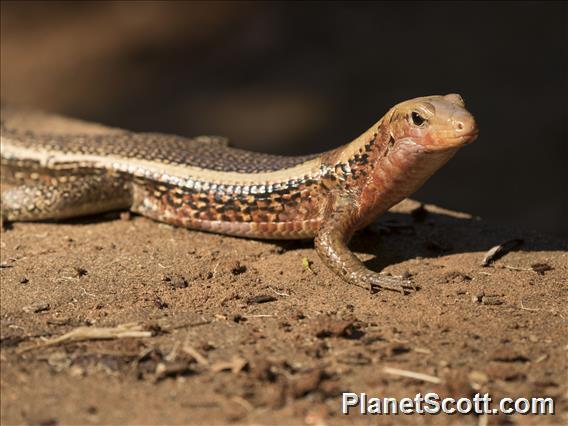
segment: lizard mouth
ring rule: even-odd
[[[458,149],[471,143],[477,139],[479,132],[476,128],[466,133],[455,135],[455,133],[451,135],[438,134],[437,137],[428,138],[425,140],[416,139],[411,137],[399,140],[399,142],[404,144],[413,145],[416,149],[425,153],[432,153]]]
[[[476,128],[471,131],[471,132],[455,137],[454,140],[460,144],[465,145],[467,145],[471,143],[476,140],[479,134],[479,130]]]
[[[455,134],[446,136],[442,135],[442,140],[444,141],[441,145],[452,147],[457,147],[467,145],[471,143],[476,140],[479,134],[479,131],[477,127],[473,127],[469,132],[456,135]]]

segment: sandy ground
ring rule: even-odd
[[[60,223],[14,224],[1,233],[1,423],[7,424],[337,424],[566,424],[566,379],[568,246],[565,241],[526,231],[488,225],[478,219],[432,206],[419,210],[416,202],[406,202],[355,237],[351,247],[374,269],[411,277],[421,289],[407,296],[391,292],[370,293],[344,283],[321,263],[310,242],[271,242],[239,239],[169,227],[144,218],[116,213]],[[372,396],[413,397],[417,392],[459,397],[488,392],[494,400],[503,397],[553,397],[557,415],[544,417],[524,416],[378,416],[340,415],[340,395],[342,391],[365,392]],[[118,327],[125,324],[138,336],[97,340],[48,342],[69,332]],[[485,253],[494,245],[518,238],[522,244],[487,267],[480,266]],[[391,367],[428,375],[425,380],[388,373]]]

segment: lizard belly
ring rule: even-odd
[[[321,195],[318,190],[319,185],[300,186],[291,190],[261,194],[228,194],[223,192],[190,190],[186,188],[174,187],[149,181],[135,180],[133,187],[133,200],[131,211],[158,221],[187,228],[237,236],[267,239],[292,239],[313,238],[320,225]]]

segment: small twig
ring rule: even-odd
[[[276,295],[285,297],[289,297],[290,295],[291,294],[279,292],[275,289],[271,287],[269,287]]]
[[[183,351],[195,359],[196,362],[201,365],[204,366],[208,367],[209,365],[209,361],[195,349],[191,346],[187,344],[182,347]]]
[[[193,322],[187,323],[183,323],[178,325],[170,326],[166,326],[162,328],[165,331],[176,330],[182,328],[191,328],[209,324],[213,322],[212,320],[202,320],[200,321]]]
[[[521,239],[513,239],[500,244],[495,246],[486,252],[485,256],[481,262],[481,266],[487,267],[496,260],[500,258],[504,255],[510,251],[514,250],[522,245],[524,241]]]
[[[230,371],[234,374],[241,372],[248,364],[247,360],[239,356],[235,356],[229,361],[219,361],[215,363],[210,366],[210,370],[214,373],[218,373],[222,371]]]
[[[513,265],[502,264],[497,267],[501,268],[518,271],[532,271],[532,269],[528,268],[524,268],[512,266]]]
[[[218,268],[220,264],[220,261],[218,261],[214,267],[212,272],[213,276],[215,276]]]
[[[383,370],[385,373],[410,378],[431,383],[438,384],[442,383],[441,379],[437,377],[421,373],[389,367],[385,367]]]
[[[271,314],[255,314],[251,315],[245,315],[242,317],[247,318],[268,318],[275,317],[275,315]]]
[[[177,357],[177,353],[179,345],[180,345],[179,341],[176,341],[171,351],[165,356],[164,355],[164,360],[168,362],[173,362],[175,361]]]
[[[77,277],[61,276],[62,277],[58,277],[57,281],[77,281],[80,279]]]
[[[205,401],[201,402],[197,401],[199,402],[182,402],[182,406],[184,407],[193,408],[212,408],[220,406],[219,402],[215,401]]]
[[[520,304],[520,308],[523,310],[531,311],[536,312],[540,311],[540,309],[532,308],[527,308],[523,305],[523,301],[521,300]]]
[[[43,343],[18,350],[18,353],[21,353],[36,349],[62,344],[90,340],[103,340],[125,338],[136,338],[151,337],[153,332],[144,330],[142,325],[134,323],[130,323],[108,328],[98,327],[79,327],[61,336],[47,340]]]
[[[91,293],[88,293],[82,286],[80,289],[84,295],[92,297],[96,297],[96,295]]]
[[[231,400],[244,408],[248,411],[253,411],[255,407],[243,398],[238,396],[233,396],[231,399]]]

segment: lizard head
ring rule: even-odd
[[[360,149],[361,143],[368,140],[370,131],[375,138],[371,165],[366,165],[368,174],[366,179],[360,179],[361,185],[358,208],[357,226],[361,227],[369,223],[379,214],[414,192],[434,173],[448,161],[462,146],[471,142],[477,137],[478,130],[474,118],[465,108],[463,100],[457,93],[443,96],[431,96],[413,99],[396,105],[378,122],[378,127],[371,127],[353,147]],[[351,156],[352,150],[343,150]]]
[[[435,151],[458,148],[475,140],[479,131],[474,118],[465,108],[464,100],[457,94],[449,94],[444,96],[430,96],[413,99],[399,104],[391,110],[389,127],[392,137],[396,140],[407,140],[411,141],[427,151]]]

